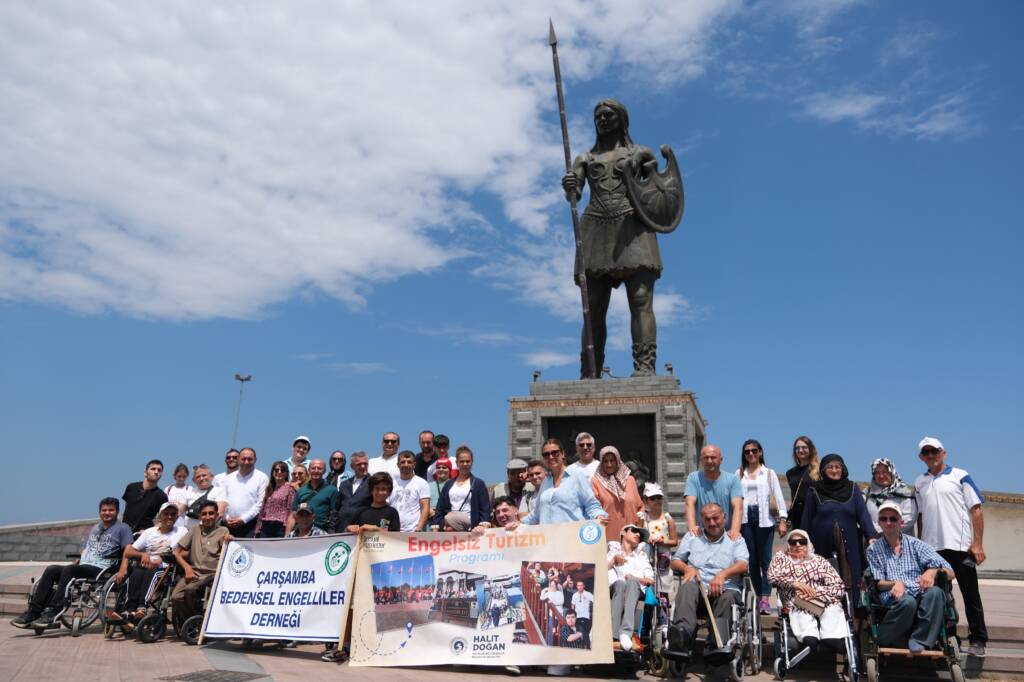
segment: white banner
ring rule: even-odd
[[[211,593],[203,636],[229,638],[241,637],[291,640],[338,641],[347,616],[356,563],[357,545],[356,536],[346,534],[287,539],[238,539],[228,544]]]

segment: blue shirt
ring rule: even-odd
[[[941,569],[951,569],[950,564],[938,554],[931,545],[913,536],[902,535],[901,551],[898,557],[883,535],[868,548],[867,557],[875,580],[902,581],[906,588],[906,593],[915,597],[920,594],[919,578],[925,570],[934,568]],[[880,592],[880,598],[883,603],[890,601],[892,597],[890,591]]]
[[[559,487],[553,486],[553,478],[551,474],[546,477],[537,493],[537,501],[535,507],[521,523],[532,525],[570,522],[596,518],[602,516],[607,517],[607,513],[596,499],[589,481],[583,472],[565,469]]]
[[[698,571],[701,581],[706,587],[717,574],[739,561],[748,561],[749,554],[745,541],[741,538],[734,541],[725,532],[716,542],[709,541],[705,535],[695,536],[687,532],[673,558],[687,563]],[[725,580],[725,588],[741,591],[742,573]]]
[[[732,498],[743,498],[742,486],[740,480],[736,475],[726,472],[721,472],[718,479],[713,481],[706,478],[703,471],[697,471],[689,474],[686,481],[684,493],[686,497],[695,497],[697,501],[695,511],[697,524],[702,526],[701,508],[705,505],[711,503],[718,504],[723,510],[726,516],[725,529],[731,528],[732,518]]]

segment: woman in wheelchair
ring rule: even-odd
[[[846,615],[842,605],[845,588],[844,582],[828,560],[814,553],[807,531],[795,528],[786,535],[787,550],[776,553],[768,568],[769,581],[778,591],[782,604],[782,612],[787,616],[794,638],[814,651],[822,639],[830,644],[835,651],[843,651],[843,641],[850,633]]]

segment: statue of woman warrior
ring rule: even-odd
[[[597,372],[600,377],[607,335],[606,318],[612,289],[624,283],[630,310],[634,376],[655,375],[656,345],[656,324],[653,306],[655,281],[661,276],[662,264],[656,234],[672,232],[681,220],[683,209],[683,190],[681,178],[673,153],[665,144],[660,149],[668,165],[663,173],[658,171],[658,162],[651,149],[634,144],[628,132],[629,120],[625,106],[616,100],[607,99],[598,103],[594,111],[596,142],[590,151],[575,158],[571,171],[563,178],[562,185],[567,197],[581,198],[584,181],[590,182],[590,200],[581,219],[582,259],[577,259],[577,267],[583,267],[587,285]],[[586,362],[581,353],[581,376],[586,378]]]

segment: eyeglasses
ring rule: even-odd
[[[383,439],[383,443],[388,444],[394,444],[399,442],[398,439]]]
[[[898,517],[892,516],[879,516],[878,519],[879,523],[898,523],[902,521],[902,519]]]
[[[555,450],[553,451],[548,451],[542,452],[542,455],[545,459],[555,457],[562,454],[562,450]]]
[[[788,541],[789,546],[803,546],[808,544],[807,540],[803,538],[793,538]]]
[[[743,450],[743,455],[753,454],[757,454],[761,451],[758,449],[747,449]]]

